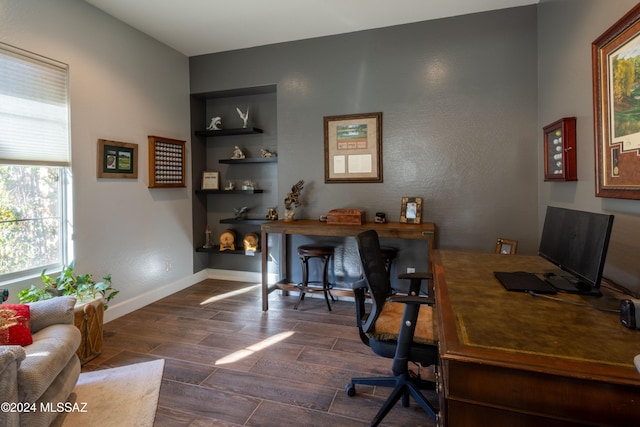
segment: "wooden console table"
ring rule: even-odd
[[[280,262],[280,275],[287,272],[287,252],[286,235],[341,236],[355,236],[363,231],[374,229],[380,237],[404,239],[422,239],[427,241],[427,257],[430,257],[433,251],[435,232],[435,227],[434,223],[410,224],[391,222],[383,224],[368,222],[361,225],[332,225],[316,220],[299,220],[288,222],[281,220],[263,223],[261,227],[262,257],[262,311],[268,311],[268,294],[276,289],[286,287],[288,280],[284,279],[270,287],[268,283],[268,272],[269,242],[268,235],[278,233],[282,235]],[[427,265],[428,271],[432,271],[430,259]]]
[[[445,426],[580,426],[623,426],[640,425],[640,376],[634,366],[633,359],[640,351],[640,332],[627,329],[620,323],[618,314],[605,312],[595,308],[615,307],[616,301],[605,288],[603,298],[564,294],[553,295],[564,302],[524,293],[506,291],[493,275],[493,271],[524,271],[539,273],[555,269],[553,265],[537,256],[527,256],[437,251],[433,256],[439,341],[441,361],[439,368],[441,414]]]

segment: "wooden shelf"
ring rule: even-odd
[[[215,246],[209,248],[199,247],[196,248],[196,252],[209,253],[213,253],[228,254],[237,255],[254,256],[252,255],[246,255],[244,250],[243,249],[239,250],[232,250],[220,251],[220,246],[218,245],[213,245]],[[259,248],[256,252],[256,253],[260,253],[261,251]]]
[[[220,159],[218,162],[221,164],[233,164],[264,163],[273,163],[277,162],[277,157],[267,157],[265,158],[256,158],[234,159]]]
[[[243,128],[229,129],[213,130],[195,131],[195,136],[210,137],[218,137],[238,135],[242,135],[259,134],[263,133],[263,129],[252,127],[250,128]]]
[[[262,193],[265,191],[262,189],[254,189],[252,190],[196,190],[195,192],[198,194],[203,194],[201,193],[208,194],[253,194]]]
[[[218,222],[228,224],[262,224],[269,221],[270,220],[264,219],[260,219],[254,218],[242,219],[228,218],[226,219],[222,219]]]

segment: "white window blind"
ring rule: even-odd
[[[68,92],[67,88],[68,70],[67,65],[13,48],[4,44],[0,44],[0,164],[27,165],[70,166],[69,121]]]

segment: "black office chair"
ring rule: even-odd
[[[423,380],[409,371],[409,360],[424,367],[438,364],[438,349],[434,337],[431,307],[434,303],[433,297],[419,297],[422,280],[432,278],[430,273],[414,273],[401,275],[400,278],[410,279],[410,291],[408,296],[389,296],[390,283],[381,254],[378,236],[375,231],[369,230],[357,235],[358,247],[363,267],[365,279],[354,285],[357,321],[361,339],[377,354],[384,357],[393,358],[392,370],[394,376],[367,378],[353,378],[345,388],[348,396],[356,396],[355,384],[390,387],[394,389],[371,423],[372,427],[378,425],[401,397],[403,407],[409,407],[409,395],[437,422],[437,411],[420,390],[435,390],[435,382]],[[371,309],[367,314],[365,302],[367,289],[371,300]],[[420,311],[422,304],[430,305]],[[418,322],[419,311],[422,313]],[[419,329],[416,334],[416,325]]]

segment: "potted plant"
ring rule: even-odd
[[[74,270],[75,265],[73,261],[67,266],[63,267],[60,275],[54,278],[46,275],[46,269],[42,271],[41,278],[43,285],[39,286],[33,285],[19,292],[18,297],[21,303],[26,303],[44,300],[59,296],[71,295],[77,298],[75,309],[74,323],[82,333],[82,340],[77,352],[78,356],[83,364],[99,355],[102,349],[103,333],[103,313],[108,307],[108,303],[120,292],[112,288],[111,275],[105,275],[100,282],[96,282],[90,274],[76,274]]]

